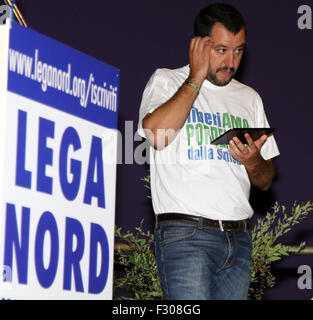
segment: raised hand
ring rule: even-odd
[[[189,52],[189,57],[190,73],[188,79],[200,87],[207,76],[209,71],[210,63],[210,53],[212,45],[211,37],[205,36],[207,37],[195,37],[191,40]]]

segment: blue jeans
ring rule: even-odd
[[[156,227],[155,234],[155,251],[159,274],[163,292],[163,298],[167,300],[242,300],[247,299],[250,282],[250,273],[252,246],[251,238],[248,232],[242,231],[221,231],[217,229],[205,228],[200,225],[193,225],[179,221],[166,221],[161,223]]]

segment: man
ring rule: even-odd
[[[270,187],[275,175],[274,165],[271,159],[279,154],[274,138],[264,135],[254,142],[248,134],[246,138],[248,144],[244,145],[238,138],[234,138],[228,146],[214,146],[210,142],[222,133],[233,127],[269,127],[261,99],[253,89],[233,79],[241,61],[246,41],[246,26],[241,14],[232,6],[224,4],[213,4],[203,9],[195,19],[195,37],[191,40],[189,52],[189,65],[175,70],[159,69],[153,74],[144,91],[140,112],[138,130],[139,134],[147,138],[151,144],[151,160],[150,167],[153,207],[156,214],[156,230],[155,234],[156,256],[163,291],[164,299],[247,299],[250,280],[251,250],[251,239],[249,235],[249,220],[253,213],[249,200],[250,188],[251,184],[262,190],[266,190]]]

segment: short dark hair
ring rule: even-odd
[[[228,4],[220,3],[214,3],[202,9],[198,14],[195,20],[194,27],[194,35],[203,37],[211,35],[212,28],[215,23],[220,23],[224,25],[226,29],[235,34],[236,34],[243,28],[245,29],[245,33],[247,34],[247,30],[245,22],[240,12],[234,7]]]

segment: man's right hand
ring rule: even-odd
[[[206,36],[206,37],[193,37],[190,44],[189,55],[190,73],[188,79],[199,87],[201,87],[202,83],[207,77],[209,71],[210,63],[210,54],[212,46],[212,42],[211,37]]]

